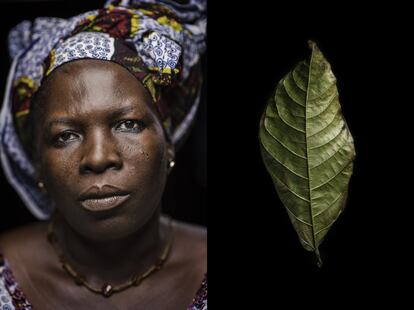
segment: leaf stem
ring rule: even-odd
[[[320,268],[322,267],[323,263],[320,253],[318,248],[317,247],[315,251],[314,254],[315,252],[316,262],[317,266]]]

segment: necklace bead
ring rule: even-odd
[[[109,297],[112,294],[113,290],[112,286],[108,284],[105,284],[102,289],[102,293],[105,297]]]

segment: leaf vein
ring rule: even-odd
[[[341,170],[333,176],[321,184],[313,188],[311,188],[311,192],[312,191],[321,187],[327,184],[332,180],[335,178],[345,170],[352,162],[352,160],[353,162],[352,157],[342,169],[341,167]]]
[[[270,156],[278,163],[283,167],[292,173],[299,177],[303,179],[308,180],[308,177],[303,176],[300,174],[294,171],[290,168],[284,164],[279,161],[269,150],[265,144],[262,144],[265,149]]]
[[[266,126],[266,125],[264,126],[269,135],[275,139],[273,140],[275,140],[282,146],[291,153],[296,156],[302,159],[305,159],[306,161],[307,158],[299,154],[298,154],[292,150],[290,149],[285,145],[276,137],[272,134]]]
[[[284,186],[285,186],[288,191],[300,199],[306,202],[310,202],[309,200],[305,198],[298,194],[290,188],[283,182],[277,177],[272,173],[274,172],[270,172],[271,177],[275,179],[279,182]]]
[[[327,210],[334,204],[338,201],[341,196],[343,196],[344,192],[341,193],[327,206],[322,210],[318,212],[318,213],[314,215],[314,218],[321,215],[322,214]]]
[[[342,128],[337,135],[330,140],[325,143],[324,143],[320,145],[315,146],[311,148],[308,149],[310,150],[314,150],[322,147],[330,143],[336,139],[337,139],[338,136],[345,130],[346,130],[346,126],[343,126]]]
[[[328,104],[327,105],[323,110],[316,114],[309,117],[308,116],[308,120],[311,119],[315,118],[322,114],[326,111],[328,110],[334,99],[338,97],[338,92],[336,92],[334,96],[333,95],[331,99],[330,99]]]
[[[304,134],[305,134],[305,131],[295,127],[292,125],[286,122],[282,116],[280,114],[278,110],[278,115],[279,117],[283,122],[284,123],[289,127],[295,130],[296,131],[300,132]],[[269,118],[276,118],[273,116],[266,116]]]
[[[322,161],[322,162],[315,166],[310,168],[312,170],[317,168],[322,165],[328,161],[332,158],[336,156],[343,147],[347,144],[347,140],[346,139],[344,143],[343,141],[343,143],[338,149],[335,153],[326,159]]]
[[[336,119],[340,112],[340,109],[338,109],[338,110],[333,118],[328,124],[318,131],[307,137],[309,138],[313,137],[317,135],[323,131],[335,122]]]
[[[289,92],[285,85],[285,83],[288,83],[285,78],[285,80],[283,80],[283,88],[288,97],[295,103],[303,108],[306,108],[306,105],[304,105],[297,101],[298,100],[294,98]]]
[[[309,223],[301,219],[297,216],[287,207],[286,208],[286,209],[295,219],[304,224],[311,227],[312,225]]]

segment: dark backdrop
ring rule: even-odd
[[[167,186],[163,200],[163,209],[167,213],[178,219],[202,225],[206,225],[207,220],[206,213],[207,186],[206,181],[206,103],[206,92],[204,92],[196,122],[187,142],[176,154],[176,164],[169,177]],[[39,16],[70,17],[84,12],[102,7],[105,1],[90,0],[86,1],[61,1],[57,0],[39,1],[0,1],[0,83],[1,87],[0,95],[3,99],[3,92],[10,63],[7,50],[7,34],[10,29],[24,19],[32,20]],[[18,196],[7,182],[1,170],[0,179],[1,197],[8,197],[1,202],[0,231],[28,223],[35,219],[24,206],[22,202]],[[207,63],[204,57],[203,62]]]
[[[236,2],[209,1],[209,8],[209,132],[209,156],[210,204],[209,239],[211,244],[209,257],[211,294],[224,294],[219,300],[211,299],[218,309],[223,309],[223,302],[238,310],[237,304],[245,305],[252,301],[251,309],[298,309],[302,306],[334,309],[348,302],[353,310],[367,304],[369,309],[378,305],[394,309],[402,309],[398,304],[408,300],[406,281],[412,279],[413,273],[411,248],[413,243],[412,162],[413,120],[411,107],[413,103],[412,90],[413,75],[412,20],[409,15],[410,10],[398,1],[386,4],[346,1],[256,1]],[[318,270],[311,254],[303,249],[300,243],[261,160],[258,136],[259,121],[267,100],[279,80],[299,62],[311,55],[306,42],[310,39],[315,40],[329,62],[336,77],[344,116],[354,137],[357,156],[351,181],[346,209],[332,227],[320,249],[324,262],[323,268]],[[387,306],[386,301],[393,301],[393,306]],[[224,246],[216,251],[216,243]],[[235,291],[230,293],[228,287],[234,287]]]

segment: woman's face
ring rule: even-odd
[[[47,89],[41,99],[41,111],[36,133],[37,140],[36,163],[40,178],[57,208],[72,228],[83,236],[98,240],[104,240],[122,238],[135,232],[145,224],[159,207],[166,180],[168,160],[172,160],[173,152],[171,146],[166,142],[163,130],[154,110],[151,106],[152,102],[144,87],[124,68],[112,62],[96,60],[78,60],[64,65],[53,72],[48,81]]]

